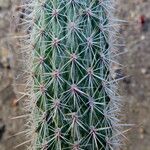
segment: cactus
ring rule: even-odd
[[[27,34],[24,41],[26,52],[25,51],[26,71],[29,75],[27,87],[29,99],[26,103],[26,108],[29,113],[29,119],[27,124],[29,132],[28,135],[31,143],[29,149],[40,150],[112,150],[120,148],[120,135],[122,135],[119,124],[120,122],[118,117],[120,110],[120,101],[116,86],[116,81],[113,77],[112,68],[113,64],[118,64],[114,57],[118,55],[115,49],[117,36],[116,36],[118,21],[113,17],[115,0],[31,0],[33,1],[27,0],[24,5],[21,6],[25,8],[23,22]]]

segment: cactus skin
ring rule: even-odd
[[[28,32],[25,44],[27,49],[25,57],[27,65],[27,71],[30,75],[28,82],[28,95],[31,97],[27,103],[30,118],[27,124],[30,128],[31,144],[29,149],[38,150],[114,150],[119,148],[121,131],[120,131],[118,115],[120,110],[120,100],[117,94],[115,80],[112,76],[112,67],[113,63],[118,63],[114,59],[117,54],[115,50],[116,30],[116,20],[113,16],[114,4],[114,0],[34,0],[26,2],[23,6],[26,9],[25,22],[29,26],[25,26]]]

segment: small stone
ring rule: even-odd
[[[144,128],[140,127],[142,128],[139,128],[139,132],[142,134],[144,134]]]
[[[144,135],[142,133],[140,136],[140,139],[144,139]]]
[[[144,136],[145,132],[144,128],[141,127],[139,130],[140,134],[140,138],[143,139],[144,139]]]
[[[148,68],[143,68],[141,69],[141,73],[147,76],[147,78],[150,74],[150,66],[146,67]]]
[[[133,83],[130,85],[134,88],[137,86],[135,85],[137,84]]]
[[[141,71],[142,74],[146,74],[147,71],[146,68],[142,68]]]
[[[13,107],[17,107],[18,105],[19,104],[17,99],[13,99],[12,104]]]
[[[131,18],[135,18],[136,15],[132,10],[131,14]]]
[[[9,0],[0,0],[0,7],[3,8],[9,8],[11,3],[11,1]]]
[[[141,40],[145,40],[145,36],[143,34],[141,37]]]
[[[3,47],[1,47],[0,51],[0,55],[1,59],[0,57],[0,62],[2,66],[3,67],[9,69],[10,67],[10,55],[9,50]]]

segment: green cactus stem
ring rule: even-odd
[[[30,99],[26,102],[30,118],[27,124],[30,128],[31,142],[29,149],[38,150],[117,150],[120,146],[120,138],[121,132],[119,129],[119,120],[118,115],[120,111],[120,100],[118,94],[117,95],[116,81],[112,76],[112,65],[116,63],[115,57],[117,52],[115,49],[117,36],[116,36],[118,21],[113,17],[115,0],[27,0],[23,6],[25,8],[24,17],[25,31],[27,35],[24,41],[27,50],[25,57],[27,66],[26,71],[30,76],[28,82],[27,88]]]

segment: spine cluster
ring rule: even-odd
[[[26,103],[29,114],[29,120],[27,124],[30,130],[29,131],[31,142],[29,149],[38,150],[115,150],[119,148],[120,144],[120,135],[122,135],[120,129],[118,116],[120,112],[120,99],[117,93],[116,81],[113,77],[112,65],[118,64],[115,57],[117,56],[118,52],[116,48],[117,44],[116,42],[117,36],[116,36],[118,21],[113,17],[114,9],[114,0],[27,0],[22,6],[24,9],[23,16],[24,14],[23,23],[26,34],[24,39],[25,49],[25,59],[26,71],[29,75],[27,87],[29,99]]]

